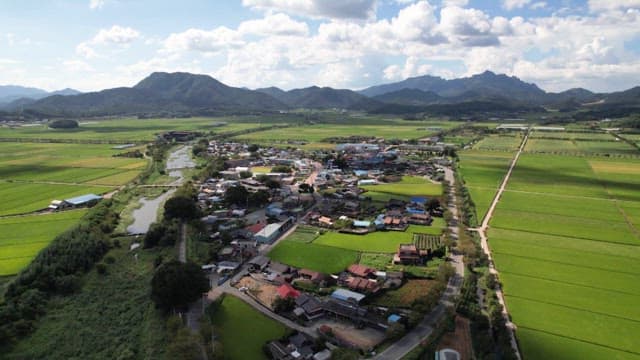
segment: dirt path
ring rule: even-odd
[[[528,132],[524,137],[518,151],[514,157],[506,174],[492,202],[490,207],[483,220],[480,228],[469,230],[477,231],[481,239],[481,246],[489,261],[489,269],[490,273],[498,276],[498,272],[495,266],[489,246],[488,247],[487,231],[489,227],[489,223],[493,215],[495,209],[507,185],[511,175],[524,148],[525,148],[529,135]],[[508,311],[502,290],[499,286],[496,290],[496,294],[499,301],[503,308],[502,314],[506,324],[506,327],[509,333],[511,341],[511,345],[518,359],[521,359],[519,350],[515,335],[515,330],[516,326],[510,321]]]
[[[179,252],[178,256],[178,260],[183,263],[186,263],[186,243],[187,231],[187,227],[186,223],[183,222],[181,225],[181,231],[180,242],[178,246],[178,250]]]

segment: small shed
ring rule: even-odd
[[[348,290],[344,289],[336,289],[331,295],[332,298],[343,301],[354,301],[358,303],[363,300],[366,296],[363,294]]]

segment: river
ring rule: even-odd
[[[126,228],[129,234],[143,234],[147,232],[151,224],[156,221],[159,207],[168,198],[175,192],[174,188],[153,199],[140,198],[141,207],[134,210],[132,214],[135,222]],[[177,178],[170,185],[179,187],[184,181],[182,170],[195,167],[195,163],[191,157],[191,146],[182,146],[174,151],[170,154],[165,168],[170,177]]]

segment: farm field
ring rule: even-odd
[[[608,152],[636,157],[639,153],[624,142],[602,141],[602,134],[577,133],[581,140],[560,138],[530,139],[526,151],[563,151],[572,143],[581,156],[543,154],[523,153],[513,173],[491,221],[488,237],[505,295],[509,312],[517,328],[516,332],[524,358],[531,359],[565,358],[598,359],[606,357],[624,359],[640,359],[640,348],[634,334],[640,333],[640,312],[637,307],[640,295],[637,285],[640,281],[640,233],[637,226],[640,213],[640,163],[637,159],[607,158],[588,155]],[[492,163],[483,164],[471,157],[471,171],[467,171],[466,154],[461,152],[461,171],[475,202],[474,184],[488,180],[496,168]]]
[[[372,195],[372,200],[382,200],[386,195],[390,198],[405,198],[413,196],[438,197],[442,195],[443,189],[442,184],[435,184],[423,178],[414,176],[403,176],[402,180],[396,183],[361,186],[362,188],[380,195]],[[364,195],[369,197],[369,191]]]
[[[441,234],[445,225],[443,218],[434,218],[434,222],[431,226],[411,225],[405,232],[395,231],[378,231],[364,235],[358,235],[333,232],[327,232],[316,239],[313,244],[323,245],[357,251],[385,253],[396,253],[399,244],[413,242],[413,233],[423,233],[435,235]]]
[[[575,140],[540,138],[534,138],[530,139],[526,146],[525,151],[533,153],[569,153],[566,155],[591,155],[608,156],[612,155],[619,156],[632,156],[636,157],[639,155],[637,149],[625,142],[616,140],[613,136],[609,135],[609,140],[602,139],[594,140],[583,139]]]
[[[357,125],[323,124],[306,126],[292,127],[284,129],[271,130],[241,135],[235,137],[236,139],[249,141],[266,144],[279,143],[290,141],[305,141],[311,143],[323,143],[323,139],[345,137],[356,134],[362,134],[368,136],[383,137],[386,139],[413,139],[425,137],[432,135],[440,129],[452,128],[460,124],[456,122],[424,122],[402,121],[398,120],[391,124],[371,125],[367,124]]]
[[[412,304],[416,300],[423,296],[431,290],[433,286],[438,282],[434,280],[415,279],[413,280],[408,280],[401,288],[394,290],[389,290],[380,296],[374,299],[373,301],[376,305],[388,307],[407,307],[408,304]]]
[[[514,151],[518,149],[522,140],[522,136],[519,132],[515,134],[511,134],[491,135],[484,138],[476,143],[473,147],[474,150],[505,151]]]
[[[276,340],[286,335],[289,331],[286,327],[275,321],[259,313],[241,300],[232,296],[225,296],[218,308],[216,309],[212,319],[216,329],[220,329],[218,333],[224,349],[225,359],[235,360],[252,359],[268,359],[262,349],[264,344],[271,340]]]
[[[211,131],[215,133],[236,131],[259,127],[258,123],[238,123],[235,118],[222,118],[197,118],[175,119],[144,119],[126,118],[107,120],[80,122],[80,127],[75,129],[51,129],[43,125],[14,128],[0,127],[0,138],[43,139],[106,140],[124,142],[128,141],[135,142],[145,142],[154,140],[155,134],[171,130],[194,131],[207,132]],[[227,122],[223,127],[219,124]]]
[[[52,143],[22,143],[0,142],[0,194],[4,200],[0,206],[0,215],[27,213],[45,208],[54,199],[60,200],[89,193],[103,194],[131,181],[147,166],[147,159],[116,157],[112,156],[132,149],[114,149],[112,145]]]
[[[311,243],[306,243],[294,240],[291,241],[287,239],[281,242],[269,252],[268,256],[273,260],[292,266],[300,268],[305,268],[325,273],[338,273],[357,261],[358,253],[355,251],[336,247],[320,245],[315,242]]]
[[[45,247],[60,233],[71,227],[85,214],[85,210],[77,210],[59,213],[40,215],[34,215],[0,218],[0,276],[16,274],[34,258],[41,249]]]
[[[475,204],[478,220],[481,221],[488,209],[494,196],[508,169],[510,163],[514,155],[512,152],[506,152],[484,151],[471,150],[459,152],[459,159],[458,168],[466,187],[470,193]]]
[[[613,141],[614,137],[610,134],[606,133],[591,132],[569,131],[535,131],[530,134],[530,139],[541,138],[549,139],[572,140],[594,140]]]

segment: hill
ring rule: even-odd
[[[383,102],[392,103],[403,105],[426,105],[436,103],[443,101],[443,98],[434,92],[430,91],[424,91],[417,89],[411,89],[405,88],[403,89],[383,94],[373,97],[373,99]]]
[[[308,88],[296,89],[285,91],[275,87],[259,89],[257,91],[267,94],[279,100],[292,108],[314,108],[325,109],[334,108],[354,110],[369,110],[377,108],[381,105],[379,102],[357,93],[351,90],[343,89],[335,89],[328,87],[321,87],[313,86]]]
[[[75,95],[80,93],[79,91],[69,88],[61,90],[50,92],[41,89],[30,87],[26,87],[14,85],[4,85],[0,87],[0,105],[5,105],[19,100],[24,103],[53,95]]]

